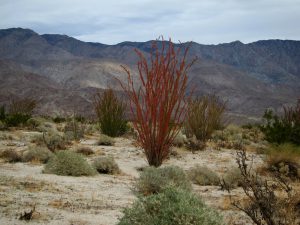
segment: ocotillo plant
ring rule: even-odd
[[[161,42],[157,41],[152,43],[152,47],[148,61],[144,54],[138,50],[135,50],[139,58],[138,65],[138,73],[139,87],[137,88],[130,70],[123,66],[127,74],[127,83],[121,83],[121,85],[128,96],[130,100],[130,105],[134,126],[138,134],[138,142],[144,150],[149,165],[157,167],[161,165],[163,160],[167,158],[172,143],[180,128],[182,120],[186,113],[186,90],[188,82],[187,70],[193,65],[194,60],[189,63],[186,62],[188,50],[188,47],[184,49],[181,47],[175,48],[171,40],[164,42],[163,37]]]

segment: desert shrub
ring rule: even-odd
[[[189,170],[189,177],[192,181],[194,183],[200,185],[219,185],[219,178],[217,174],[215,172],[208,168],[204,166],[203,167],[198,165]]]
[[[82,147],[78,147],[76,150],[76,152],[87,156],[93,154],[94,154],[94,152],[90,147],[86,146],[80,146]]]
[[[196,151],[200,151],[205,149],[206,145],[206,143],[202,141],[195,138],[195,136],[191,137],[193,138],[188,138],[186,146],[188,150],[192,151],[194,153]]]
[[[52,122],[59,123],[66,122],[66,118],[64,117],[59,116],[55,116],[52,120],[54,121]]]
[[[4,130],[7,129],[7,126],[4,122],[0,121],[0,130]]]
[[[276,146],[272,146],[268,148],[266,152],[267,154],[266,160],[268,169],[273,172],[292,178],[300,178],[300,147],[292,144],[286,143],[287,144],[283,144]]]
[[[185,143],[187,143],[187,139],[185,135],[180,131],[179,131],[177,135],[175,137],[173,141],[173,145],[177,147],[181,147],[184,146]]]
[[[263,117],[265,120],[265,124],[261,126],[261,130],[265,135],[267,141],[274,143],[280,144],[286,142],[290,142],[300,146],[300,100],[299,98],[298,103],[295,107],[284,107],[284,114],[281,116],[274,114],[272,110],[266,110]]]
[[[54,152],[56,150],[62,150],[66,149],[66,142],[63,136],[56,132],[46,132],[48,133],[43,133],[42,138],[44,143],[50,151]]]
[[[139,193],[143,195],[155,194],[160,192],[164,190],[166,187],[171,186],[175,186],[186,190],[190,190],[191,188],[191,184],[189,180],[184,171],[180,168],[176,166],[168,166],[162,168],[148,167],[143,170],[135,185],[135,190]]]
[[[95,175],[96,173],[95,169],[90,165],[88,163],[83,157],[81,154],[78,154],[74,152],[66,150],[62,150],[55,153],[56,154],[52,157],[50,159],[45,166],[43,172],[52,174],[68,176],[88,176]]]
[[[111,146],[114,145],[115,142],[114,139],[106,135],[102,134],[101,134],[98,141],[97,140],[97,145]]]
[[[36,117],[35,118],[31,118],[28,120],[27,120],[26,124],[29,128],[40,131],[40,132],[47,131],[45,130],[41,130],[40,127],[44,125],[45,125],[46,121],[45,123],[46,120],[44,118]]]
[[[222,179],[223,180],[222,185],[225,185],[226,187],[226,189],[231,189],[229,190],[239,187],[237,186],[241,186],[242,180],[242,175],[239,169],[237,168],[233,168],[229,170],[228,170],[224,175]],[[225,188],[224,186],[223,189]]]
[[[125,133],[126,131],[127,126],[126,125],[127,121],[125,119],[125,111],[126,107],[125,103],[118,99],[113,90],[111,89],[107,89],[102,95],[99,93],[95,96],[94,105],[94,106],[100,126],[102,133],[107,135],[113,137],[119,136]]]
[[[222,128],[223,126],[222,120],[223,114],[226,108],[226,103],[221,101],[217,96],[214,95],[210,96],[205,96],[191,100],[188,105],[188,111],[186,121],[184,125],[185,130],[186,134],[190,137],[194,135],[197,139],[205,142],[206,141],[211,138],[213,131]]]
[[[65,137],[69,140],[78,140],[84,137],[85,129],[85,125],[78,122],[74,116],[71,121],[67,122],[64,128]]]
[[[11,149],[7,149],[5,150],[0,153],[0,157],[3,158],[8,162],[13,163],[22,161],[22,159],[21,154],[16,151],[17,150]]]
[[[21,124],[25,124],[27,121],[27,120],[31,118],[34,108],[35,110],[36,105],[36,101],[31,99],[28,99],[24,98],[26,99],[12,100],[10,103],[8,107],[8,113],[5,117],[5,123],[9,126],[17,126]]]
[[[0,107],[0,121],[4,121],[6,117],[6,113],[5,106],[3,105],[1,106]]]
[[[126,208],[124,211],[124,216],[120,220],[119,225],[154,225],[152,224],[161,225],[159,224],[168,225],[214,225],[223,224],[221,216],[214,210],[205,205],[199,197],[185,190],[173,188],[166,188],[163,192],[156,195],[152,195],[141,198],[136,201],[131,208]]]
[[[142,52],[136,50],[139,58],[138,67],[138,79],[134,78],[129,70],[123,66],[124,69],[127,74],[127,82],[121,84],[130,101],[130,105],[131,109],[134,127],[137,133],[137,142],[144,150],[149,165],[157,167],[161,165],[164,160],[168,158],[170,149],[175,137],[182,125],[182,120],[186,111],[186,90],[188,81],[187,70],[190,68],[194,61],[190,63],[186,63],[186,56],[188,51],[188,47],[184,46],[184,51],[179,47],[176,51],[171,39],[168,43],[163,40],[160,42],[153,42],[149,57],[153,60],[148,60],[148,57],[144,56]],[[135,80],[137,80],[139,88],[136,88]]]
[[[116,174],[120,173],[120,170],[117,164],[112,156],[102,156],[97,158],[96,158],[93,163],[94,168],[100,173],[107,174]]]
[[[44,122],[46,121],[42,122],[41,123],[39,126],[37,126],[35,130],[39,132],[57,132],[57,130],[54,124],[49,122]]]
[[[253,173],[248,163],[248,158],[245,151],[238,151],[236,160],[237,160],[238,167],[241,174],[241,186],[247,198],[248,202],[233,201],[231,200],[234,206],[248,215],[252,220],[254,224],[261,225],[296,225],[300,223],[299,214],[297,214],[297,206],[300,194],[299,191],[293,189],[291,185],[284,179],[280,176],[276,176],[276,178],[268,181],[259,176],[255,173]],[[230,189],[226,190],[230,193]]]
[[[53,156],[53,153],[46,148],[45,147],[41,147],[37,146],[38,147],[30,147],[28,151],[24,152],[23,157],[22,157],[24,162],[37,161],[41,162],[42,163],[47,163],[51,156]]]

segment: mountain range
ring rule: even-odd
[[[92,103],[94,94],[109,87],[121,92],[120,86],[116,79],[125,80],[126,74],[120,65],[126,65],[134,74],[138,74],[136,65],[138,58],[134,50],[137,49],[147,56],[150,54],[152,41],[142,42],[124,42],[114,45],[109,45],[98,43],[84,42],[65,35],[53,34],[47,34],[41,35],[29,29],[18,28],[0,29],[0,104],[7,104],[11,98],[27,97],[34,98],[38,101],[37,113],[56,115],[66,115],[72,113],[84,115],[93,115]],[[203,45],[194,42],[175,44],[176,47],[190,45],[188,59],[198,58],[189,72],[189,81],[195,88],[194,95],[215,94],[228,102],[228,113],[239,120],[260,118],[266,108],[280,109],[282,105],[292,105],[300,98],[300,41],[286,40],[263,40],[247,44],[236,41],[229,43],[214,45]]]

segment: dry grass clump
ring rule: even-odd
[[[196,151],[201,151],[205,149],[206,145],[206,143],[202,141],[197,139],[194,137],[187,139],[187,143],[186,145],[187,149],[193,152],[194,153]]]
[[[62,151],[55,152],[57,153],[52,157],[51,157],[47,164],[45,165],[44,170],[43,172],[53,174],[67,176],[91,176],[96,174],[96,170],[90,165],[88,163],[82,156],[81,154],[78,154],[74,152],[66,150],[62,150]]]
[[[196,165],[196,166],[190,169],[188,175],[192,182],[199,185],[219,185],[220,181],[218,176],[215,172],[208,168],[204,166]]]
[[[286,143],[288,144],[283,144],[276,146],[272,146],[267,149],[267,158],[266,156],[267,168],[272,172],[279,173],[282,175],[292,178],[300,178],[300,147],[290,144]]]
[[[76,152],[87,156],[90,155],[94,154],[94,152],[90,147],[86,146],[81,146],[77,148],[76,151]]]
[[[97,140],[97,145],[112,146],[113,146],[115,142],[113,138],[108,136],[104,134],[101,134],[98,141]]]
[[[177,147],[181,147],[185,145],[186,142],[187,144],[187,138],[180,130],[177,135],[175,137],[173,141],[173,145]]]
[[[223,224],[221,215],[216,211],[205,205],[199,197],[188,191],[172,187],[168,187],[161,193],[140,198],[135,202],[131,208],[126,208],[124,211],[124,216],[120,220],[119,225],[182,225],[219,225]]]
[[[51,156],[53,156],[53,153],[45,147],[37,146],[35,147],[30,147],[29,150],[23,153],[23,161],[26,162],[32,162],[32,161],[36,162],[47,163]]]
[[[242,179],[242,175],[239,169],[237,168],[231,168],[231,169],[227,171],[224,175],[222,179],[223,180],[223,184],[221,184],[222,189],[224,189],[225,188],[224,185],[226,186],[226,189],[231,189],[229,190],[236,188],[241,185]]]
[[[6,159],[4,160],[10,163],[20,162],[22,161],[22,157],[21,154],[14,149],[7,149],[5,150],[0,153],[0,157]]]
[[[176,166],[169,166],[161,168],[149,167],[148,167],[143,170],[136,182],[135,186],[135,190],[140,194],[145,195],[156,194],[162,191],[169,186],[174,186],[183,189],[187,190],[191,190],[191,184],[189,180],[184,171],[180,168]]]
[[[119,174],[120,172],[120,170],[117,164],[112,156],[103,156],[96,158],[93,163],[93,167],[99,172],[97,173],[108,174]]]

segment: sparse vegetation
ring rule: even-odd
[[[100,173],[107,174],[116,174],[120,173],[120,170],[117,164],[112,156],[101,156],[97,158],[96,158],[93,163],[94,168]]]
[[[84,137],[85,129],[85,125],[81,123],[78,122],[75,118],[75,117],[70,120],[72,121],[67,122],[64,128],[64,131],[66,139],[71,140],[79,140]]]
[[[219,129],[223,127],[223,114],[226,108],[226,102],[221,101],[217,96],[214,95],[210,96],[205,96],[191,100],[188,105],[188,110],[187,117],[186,121],[184,125],[185,131],[188,137],[194,136],[199,140],[205,142],[211,138],[213,131]]]
[[[161,192],[166,188],[169,186],[173,186],[187,190],[191,190],[191,184],[189,180],[184,171],[180,168],[176,166],[169,166],[165,167],[159,168],[152,167],[148,167],[143,170],[135,185],[135,190],[139,193],[143,195],[157,194],[157,193]]]
[[[94,101],[94,106],[98,119],[98,121],[100,125],[101,132],[106,135],[113,137],[119,136],[125,133],[127,128],[127,122],[125,119],[125,111],[126,107],[125,103],[118,99],[113,90],[112,89],[108,89],[102,94],[99,93],[95,96]]]
[[[241,186],[243,178],[241,173],[239,169],[237,168],[231,168],[225,173],[222,179],[223,182],[220,183],[222,183],[221,186],[222,189],[231,189],[229,190],[239,187],[237,186]]]
[[[300,145],[300,99],[295,107],[283,107],[285,113],[281,116],[277,115],[271,110],[266,110],[266,111],[263,117],[265,120],[265,124],[261,126],[261,129],[265,135],[267,141],[274,143],[281,144],[286,142],[290,142],[297,145]]]
[[[151,52],[150,61],[140,51],[136,50],[139,59],[138,66],[139,75],[138,77],[141,87],[136,89],[131,72],[125,67],[123,67],[127,74],[128,81],[125,83],[120,82],[131,103],[130,105],[132,114],[134,127],[138,135],[137,139],[139,145],[143,148],[148,162],[150,166],[159,167],[164,160],[168,158],[170,149],[172,145],[173,141],[181,127],[182,119],[186,111],[186,91],[188,79],[187,71],[194,62],[187,63],[186,59],[188,47],[182,52],[180,46],[176,51],[171,39],[168,43],[163,40],[160,42],[153,42]],[[159,49],[157,43],[162,45]]]
[[[97,145],[112,146],[113,146],[115,142],[114,139],[106,135],[102,134],[101,134],[99,139],[97,143]]]
[[[214,210],[205,205],[197,196],[185,190],[172,188],[168,187],[163,192],[156,195],[152,195],[138,199],[131,208],[124,209],[124,215],[121,219],[118,225],[151,225],[155,224],[174,225],[215,225],[222,224],[222,217]]]
[[[27,162],[35,161],[36,162],[47,163],[51,156],[54,154],[45,147],[41,147],[37,146],[36,147],[32,146],[23,154],[22,161]]]
[[[208,168],[204,166],[197,165],[189,170],[189,177],[192,181],[194,183],[200,185],[219,185],[220,181],[219,177],[218,176],[215,172]]]
[[[270,181],[263,179],[251,171],[251,167],[247,164],[248,159],[245,151],[239,151],[237,154],[237,163],[242,177],[241,186],[247,198],[248,202],[243,204],[238,201],[233,201],[232,204],[237,208],[246,213],[252,220],[254,224],[261,225],[295,225],[299,224],[299,216],[297,213],[297,205],[299,202],[295,200],[300,193],[297,193],[280,175]],[[226,190],[230,193],[230,189]]]
[[[66,150],[61,150],[63,151],[59,151],[52,157],[50,159],[44,168],[44,173],[49,173],[58,175],[69,176],[88,176],[95,175],[96,173],[95,169],[90,165],[88,163],[82,156],[81,154],[78,154],[74,152]]]
[[[46,145],[49,150],[53,152],[57,150],[62,150],[66,149],[66,142],[63,136],[56,132],[46,132],[48,133],[43,133],[42,137],[43,139],[44,144]]]

